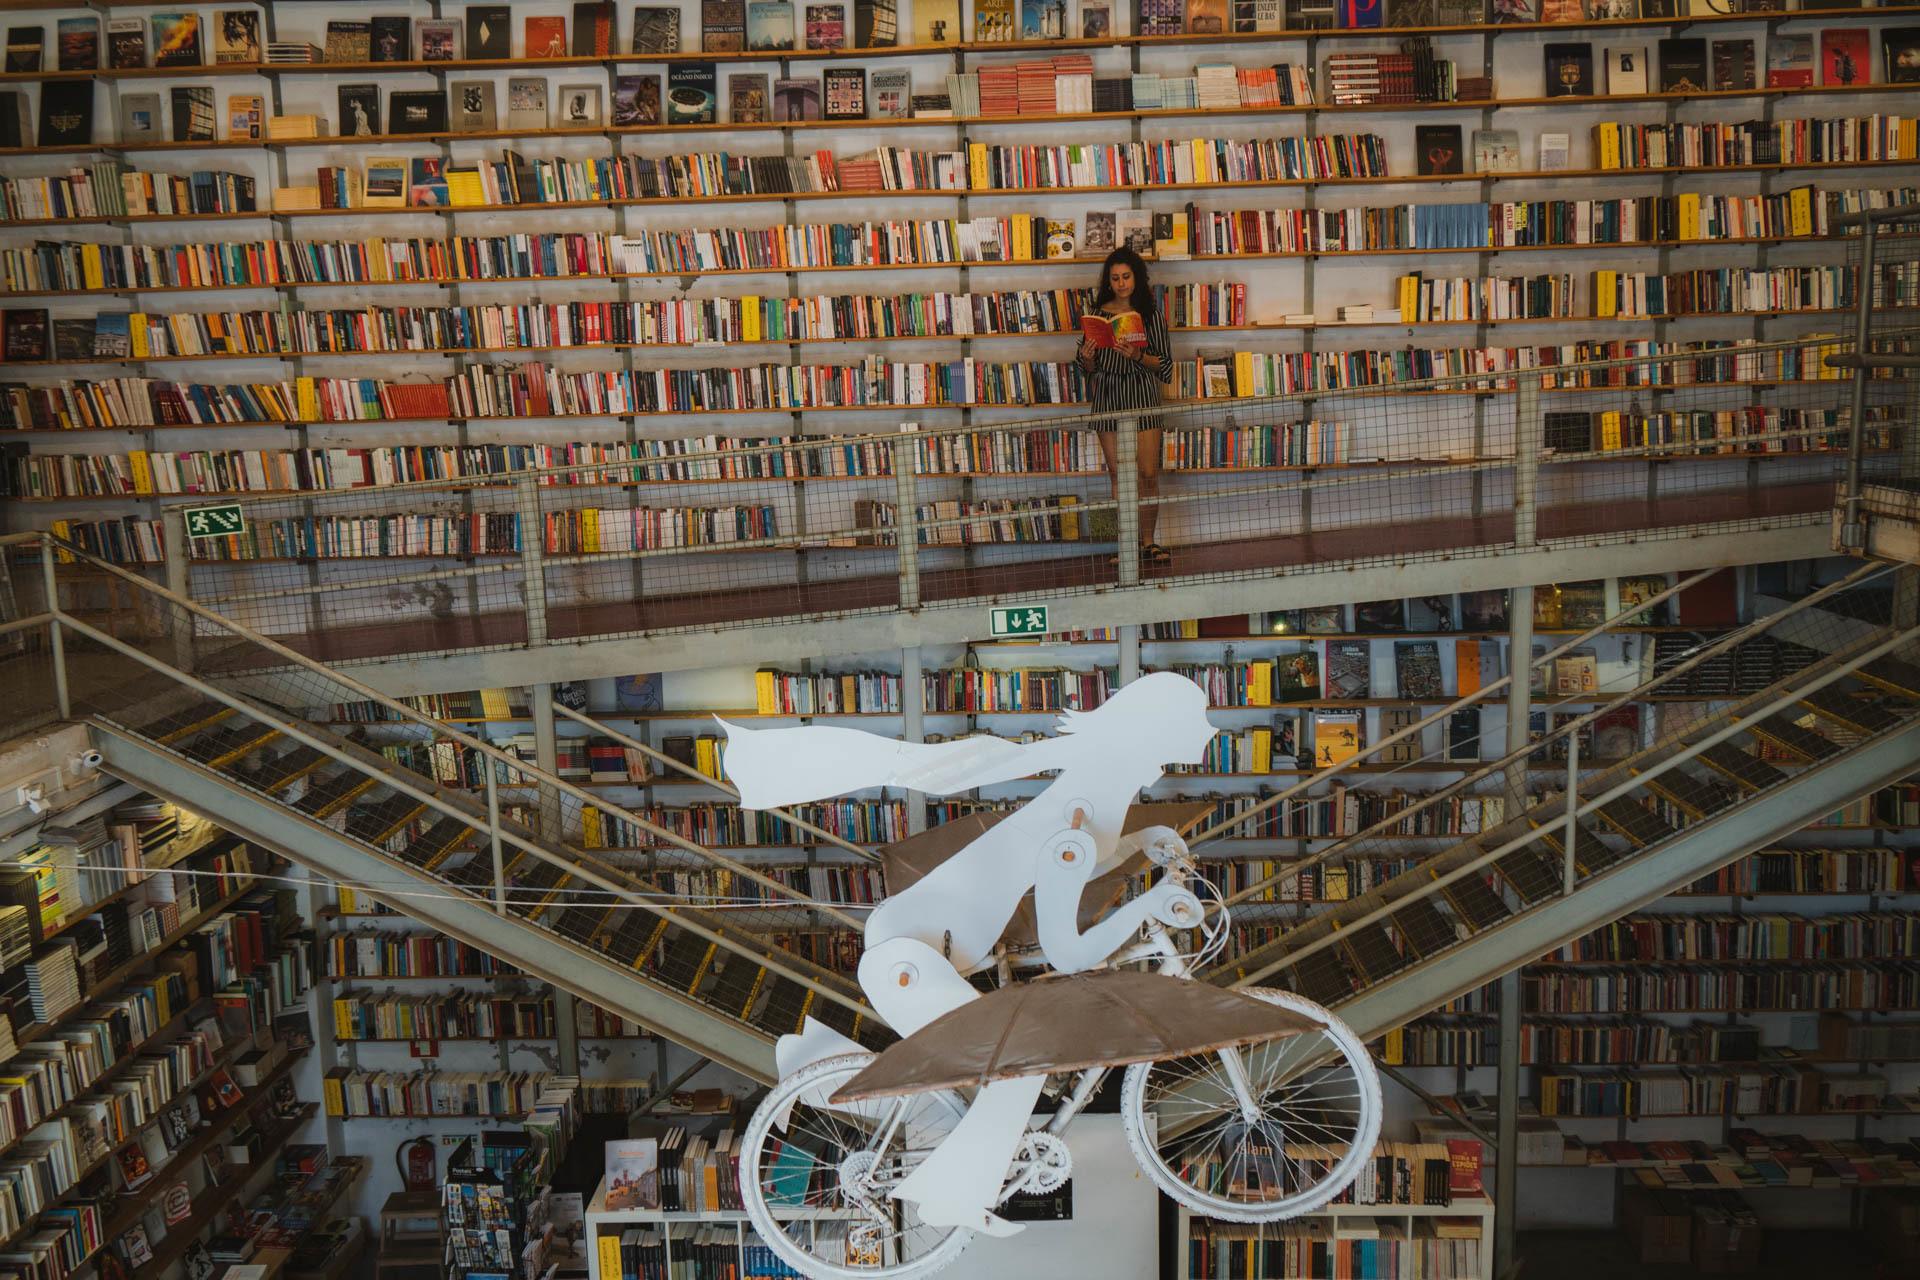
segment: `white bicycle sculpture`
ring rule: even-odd
[[[1065,714],[1059,736],[1022,744],[982,736],[923,746],[830,727],[752,731],[728,724],[727,768],[748,808],[768,808],[881,784],[947,794],[1052,769],[1057,775],[1041,795],[913,874],[911,884],[883,900],[869,918],[859,980],[874,1008],[905,1039],[879,1056],[815,1021],[777,1045],[780,1079],[749,1120],[740,1147],[739,1186],[751,1224],[780,1258],[814,1280],[908,1280],[946,1267],[978,1231],[1007,1236],[1021,1229],[993,1212],[1015,1193],[1056,1191],[1072,1173],[1065,1133],[1114,1069],[1124,1066],[1120,1114],[1135,1160],[1160,1190],[1202,1215],[1240,1222],[1271,1222],[1318,1210],[1351,1183],[1373,1151],[1382,1119],[1378,1076],[1360,1038],[1323,1007],[1284,990],[1225,991],[1191,978],[1226,942],[1228,919],[1218,893],[1196,873],[1184,839],[1171,827],[1127,822],[1133,799],[1171,761],[1196,763],[1213,737],[1204,696],[1189,680],[1162,672],[1127,685],[1094,712]],[[1022,1004],[1056,1014],[1026,1024],[1033,1051],[1002,1071],[968,1054],[1004,1009],[1008,1040]],[[1115,1044],[1112,1025],[1074,1021],[1088,994],[1125,1001],[1153,1031],[1150,1044]],[[1083,926],[1083,896],[1094,887],[1093,901],[1151,864],[1160,871],[1154,885]],[[995,969],[1001,985],[983,995],[965,977]],[[1201,939],[1192,953],[1177,944],[1180,935]],[[1042,1095],[1054,1099],[1051,1113],[1035,1115]],[[1054,970],[1016,981],[1015,971]]]

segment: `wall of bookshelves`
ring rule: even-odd
[[[166,429],[22,431],[18,453],[123,460],[128,482],[99,491],[9,458],[21,524],[153,515],[144,472],[199,490],[285,488],[270,457],[236,480],[212,452],[747,435],[886,429],[895,419],[1000,421],[1080,397],[1069,367],[1074,316],[1115,218],[1159,244],[1155,278],[1172,289],[1183,396],[1297,385],[1302,357],[1342,352],[1526,349],[1788,337],[1836,330],[1835,247],[1808,238],[1854,192],[1912,191],[1919,150],[1899,106],[1914,8],[1615,19],[1488,25],[1457,5],[1389,6],[1390,31],[1308,30],[1334,20],[1315,6],[1250,6],[1244,20],[1291,30],[1149,36],[1122,4],[1096,38],[958,43],[980,16],[970,7],[945,19],[949,43],[931,44],[932,15],[901,7],[893,49],[715,52],[692,1],[647,10],[617,5],[605,45],[592,42],[593,9],[552,2],[512,5],[506,17],[401,2],[355,17],[316,2],[200,10],[197,65],[150,65],[186,42],[144,9],[95,13],[100,71],[60,70],[85,44],[75,9],[32,8],[10,18],[12,65],[41,67],[0,73],[6,121],[29,120],[8,160],[0,265],[9,384],[133,378],[256,389],[175,414],[196,392],[155,408]],[[436,385],[527,362],[627,378],[640,411],[487,420],[431,391],[399,421],[345,421],[297,393],[302,377]],[[252,186],[253,212],[69,215],[38,179],[117,182],[114,167],[165,175],[236,174]],[[660,170],[677,193],[528,203],[530,186],[590,161],[630,166],[722,151],[760,166],[731,181],[695,164]],[[1614,132],[1748,121],[1784,152],[1732,150],[1713,167],[1612,154]],[[983,178],[972,166],[1058,144],[1142,149],[1125,163],[1179,160],[1169,173]],[[1427,454],[1497,453],[1511,420],[1510,396],[1464,396],[1428,402]],[[843,70],[863,64],[862,118],[749,121],[756,88],[773,116],[808,115],[803,81]],[[1763,267],[1791,296],[1729,298],[1698,272]],[[1845,151],[1785,123],[1875,116],[1884,128]],[[248,243],[289,254],[273,272],[241,252],[184,269],[166,247]],[[1588,97],[1549,96],[1549,46],[1557,82],[1563,45],[1585,46]],[[1265,168],[1186,172],[1193,150],[1155,145],[1219,139],[1219,156]],[[1398,65],[1333,61],[1398,52],[1407,39],[1430,42],[1411,91]],[[833,157],[837,191],[784,191],[788,184],[818,152]],[[424,28],[452,21],[461,61],[417,60]],[[1597,394],[1591,406],[1655,411],[1679,401],[1665,391]],[[892,321],[856,322],[828,299],[903,299]],[[0,406],[13,429],[61,421],[29,392]],[[375,242],[376,266],[295,251],[296,245]],[[152,248],[125,275],[68,244]],[[527,185],[512,208],[463,203],[499,175]],[[770,228],[854,223],[896,233],[761,237]],[[1748,390],[1678,392],[1689,408],[1747,404]],[[403,164],[398,207],[377,206],[384,160]],[[881,163],[920,169],[916,191],[882,190]],[[667,485],[627,502],[697,505],[693,490]],[[1607,213],[1506,202],[1638,200]],[[404,60],[378,58],[401,14],[411,21]],[[120,50],[141,21],[145,66],[114,68]],[[1263,240],[1217,216],[1266,210]],[[456,273],[441,246],[452,236],[480,258]],[[711,124],[679,119],[703,92],[716,99]],[[994,496],[993,479],[947,484],[957,497]],[[915,310],[942,293],[967,322]],[[1057,15],[1071,35],[1095,5],[1066,5]],[[693,384],[656,373],[748,369]],[[1824,65],[1832,49],[1853,58],[1852,84]],[[594,124],[565,123],[582,97],[598,102]],[[1640,74],[1608,67],[1620,51],[1644,53]],[[866,6],[848,4],[843,35],[857,38]],[[339,186],[351,208],[304,207]],[[147,409],[110,407],[112,422],[145,422]],[[198,198],[226,202],[236,191],[208,180]],[[791,26],[804,46],[810,5],[797,4]],[[656,53],[670,12],[679,53]],[[567,56],[541,59],[558,25]],[[370,140],[342,141],[365,112]],[[259,408],[283,382],[287,410]],[[1337,421],[1338,395],[1310,412]],[[400,133],[418,108],[428,132]],[[1662,90],[1701,77],[1704,92]]]

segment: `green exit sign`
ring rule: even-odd
[[[247,526],[241,504],[234,503],[183,509],[183,516],[187,537],[200,538],[234,535],[243,532]]]
[[[1023,608],[995,609],[991,611],[991,636],[996,637],[1027,636],[1041,635],[1050,631],[1047,606],[1031,606]]]

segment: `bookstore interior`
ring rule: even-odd
[[[1881,542],[1919,482],[1920,5],[1866,0],[277,0],[0,0],[0,1280],[919,1280],[1445,1280],[1920,1271],[1920,553]]]

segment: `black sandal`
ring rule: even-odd
[[[1170,564],[1171,558],[1170,552],[1163,546],[1154,541],[1142,545],[1141,558],[1144,563],[1158,565]]]

